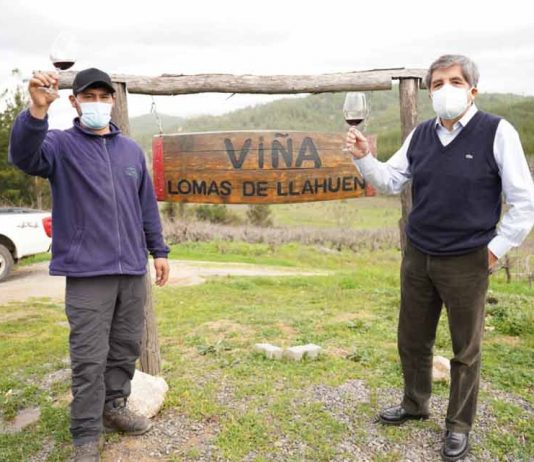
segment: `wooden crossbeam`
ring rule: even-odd
[[[272,75],[268,76],[252,75],[212,74],[183,75],[175,74],[164,74],[156,77],[117,74],[111,76],[114,82],[125,84],[128,92],[134,94],[162,95],[174,95],[212,92],[219,93],[279,94],[316,93],[355,91],[366,91],[387,90],[392,88],[392,80],[415,79],[420,80],[420,87],[424,88],[424,78],[427,71],[423,69],[392,68],[340,73],[309,75]],[[71,88],[76,71],[61,72],[59,86],[61,90]]]

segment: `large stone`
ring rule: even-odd
[[[162,407],[166,393],[168,390],[168,386],[166,382],[162,377],[158,377],[147,374],[136,369],[131,385],[131,394],[128,400],[128,407],[133,411],[146,417],[150,418],[156,415]]]
[[[441,356],[434,356],[433,361],[433,366],[432,375],[433,381],[450,381],[450,362],[448,359]]]

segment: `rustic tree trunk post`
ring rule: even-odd
[[[402,141],[404,141],[417,124],[417,96],[419,84],[419,79],[413,78],[401,78],[399,86],[400,108],[401,129]],[[406,240],[405,227],[407,222],[407,218],[412,206],[411,186],[407,185],[401,194],[401,199],[402,215],[399,224],[400,229],[401,249],[404,250],[406,245]]]
[[[147,271],[145,279],[147,294],[144,311],[145,311],[145,326],[140,359],[141,371],[154,375],[159,375],[161,371],[161,364],[159,344],[155,314],[152,293],[152,287],[150,273],[150,265],[147,265]],[[127,101],[126,83],[114,83],[115,92],[115,105],[112,112],[112,120],[120,129],[123,134],[128,136],[130,132]]]
[[[152,293],[152,288],[149,265],[147,265],[147,271],[145,281],[146,282],[147,296],[145,304],[145,328],[141,350],[140,363],[141,371],[153,375],[159,375],[161,372],[161,363],[160,348],[157,330],[157,326]]]
[[[129,136],[130,134],[130,128],[128,111],[127,98],[126,84],[119,82],[113,82],[112,84],[115,90],[115,104],[112,111],[112,120],[119,128],[124,135]]]

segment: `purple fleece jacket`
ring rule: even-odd
[[[75,119],[73,127],[67,130],[48,130],[48,121],[35,118],[27,110],[19,114],[12,129],[8,160],[26,173],[47,178],[51,185],[53,204],[52,217],[53,235],[50,274],[74,277],[85,277],[103,275],[141,275],[146,272],[147,249],[153,257],[167,257],[169,249],[163,241],[161,224],[153,187],[147,169],[143,151],[134,141],[122,135],[116,125],[110,124],[111,133],[102,136],[94,134],[80,125],[79,119]]]

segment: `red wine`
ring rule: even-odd
[[[356,126],[360,124],[365,120],[363,119],[345,119],[348,124],[352,126]]]
[[[66,70],[73,66],[74,65],[74,61],[59,61],[57,62],[53,62],[54,67],[57,69],[62,70]]]

